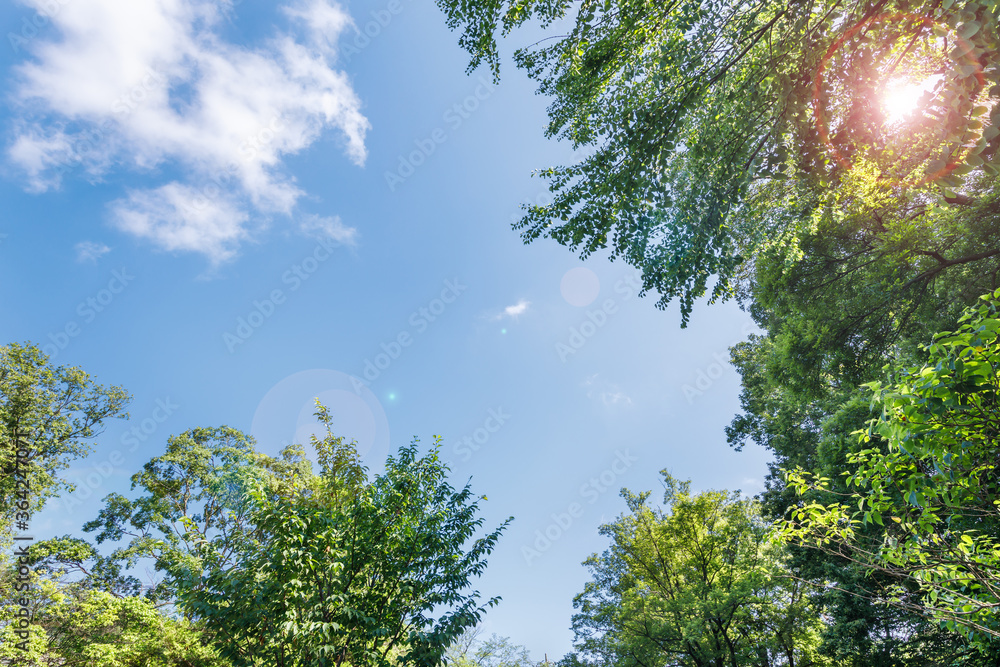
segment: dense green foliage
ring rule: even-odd
[[[253,523],[263,532],[252,548],[240,553],[232,569],[212,568],[180,590],[179,606],[206,622],[236,665],[329,665],[341,663],[387,667],[393,664],[438,665],[446,648],[467,628],[478,623],[486,608],[499,600],[493,598],[480,607],[475,593],[466,593],[472,576],[480,574],[504,526],[476,540],[467,552],[462,547],[482,525],[469,486],[457,491],[449,486],[436,451],[419,458],[416,442],[388,460],[385,472],[369,484],[350,481],[354,470],[326,470],[316,483],[294,489],[290,496],[269,497],[256,493]],[[219,561],[215,552],[207,560]]]
[[[150,460],[132,479],[133,488],[140,488],[145,492],[134,500],[115,493],[108,496],[98,518],[84,525],[84,531],[95,532],[98,545],[107,542],[117,545],[108,559],[131,569],[142,559],[152,559],[154,570],[163,575],[149,596],[154,600],[174,602],[186,580],[210,567],[227,569],[235,566],[236,558],[257,537],[246,495],[257,482],[265,480],[275,485],[288,484],[310,472],[301,447],[288,447],[277,459],[258,453],[251,438],[233,428],[196,428],[168,439],[165,453]]]
[[[964,307],[997,286],[999,236],[995,180],[983,176],[969,182],[963,202],[935,203],[912,191],[909,199],[876,187],[874,180],[856,169],[838,193],[822,207],[802,206],[797,214],[813,216],[815,228],[803,230],[795,246],[798,257],[789,261],[787,250],[761,253],[744,281],[744,302],[765,332],[733,348],[733,361],[743,378],[742,411],[726,431],[737,449],[754,442],[775,454],[765,505],[770,516],[779,517],[798,502],[794,492],[786,488],[780,469],[800,468],[832,479],[835,491],[849,494],[842,471],[853,471],[859,442],[853,434],[870,420],[870,401],[859,385],[881,379],[885,363],[909,366],[926,363],[925,345],[937,331],[953,330]],[[804,575],[817,582],[836,582],[837,589],[828,589],[828,612],[835,621],[827,633],[827,649],[859,664],[924,664],[927,659],[951,661],[965,652],[964,643],[925,620],[921,604],[908,605],[909,611],[894,611],[883,604],[898,598],[900,587],[915,592],[915,582],[889,575],[877,576],[842,557],[797,551],[795,555]],[[796,215],[795,207],[774,206],[783,191],[774,187],[769,202],[758,201],[755,215]],[[882,539],[883,527],[866,526],[868,540]]]
[[[100,576],[71,580],[67,577],[93,554],[79,541],[56,540],[32,550],[33,566],[30,577],[31,587],[17,590],[16,561],[3,560],[3,571],[0,577],[0,660],[8,660],[19,667],[46,667],[54,665],[69,667],[229,667],[214,648],[205,645],[203,633],[188,621],[167,616],[145,597],[115,594],[94,585],[102,580]],[[20,633],[14,623],[22,607],[22,598],[26,601],[32,616],[30,625]]]
[[[769,538],[769,525],[762,519],[757,502],[724,492],[690,493],[689,484],[679,482],[663,472],[666,484],[665,509],[648,506],[649,493],[622,492],[630,511],[600,531],[611,539],[611,546],[604,554],[591,556],[586,562],[594,577],[573,603],[579,611],[572,620],[579,655],[564,660],[565,665],[584,664],[634,666],[659,665],[737,667],[766,667],[777,664],[819,665],[828,663],[817,653],[822,627],[814,592],[789,570],[782,545]]]
[[[887,384],[870,384],[882,414],[859,433],[864,448],[849,455],[854,472],[845,474],[848,491],[831,501],[830,479],[799,470],[789,474],[799,493],[822,491],[814,501],[796,509],[785,528],[787,535],[859,562],[866,567],[917,582],[923,594],[916,601],[905,590],[895,598],[898,605],[915,605],[971,635],[1000,636],[1000,478],[996,475],[1000,461],[1000,337],[1000,289],[964,315],[956,332],[941,333],[927,349],[928,361],[921,367],[897,369]],[[875,535],[862,529],[872,522],[887,529]]]
[[[109,557],[98,560],[105,572],[149,558],[163,577],[147,597],[172,604],[183,617],[199,624],[223,656],[240,666],[367,665],[386,667],[395,664],[430,666],[439,664],[446,648],[467,628],[475,625],[498,598],[480,604],[478,592],[468,590],[472,577],[480,575],[505,525],[482,535],[477,501],[468,486],[457,490],[447,484],[447,468],[438,457],[439,443],[421,457],[416,440],[387,461],[385,471],[370,481],[353,445],[329,433],[312,441],[322,470],[314,475],[301,447],[288,447],[276,459],[256,452],[251,438],[226,427],[191,431],[169,439],[166,454],[152,459],[132,481],[146,493],[133,500],[112,493],[99,517],[83,529],[97,532],[97,542],[121,543]],[[333,419],[321,405],[317,414],[330,428]]]

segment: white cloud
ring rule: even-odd
[[[517,304],[509,306],[504,309],[504,313],[506,316],[516,318],[526,312],[530,304],[528,301],[522,299]]]
[[[596,373],[586,379],[583,384],[587,389],[587,397],[600,402],[606,407],[610,407],[618,405],[623,406],[631,406],[633,402],[631,398],[616,384],[601,380]]]
[[[240,241],[249,235],[245,227],[249,216],[235,199],[222,193],[209,199],[195,188],[173,182],[153,190],[135,190],[125,199],[112,203],[112,213],[118,227],[124,231],[149,240],[165,250],[203,252],[218,263],[234,257]]]
[[[284,12],[288,15],[302,21],[309,26],[312,45],[316,48],[333,52],[336,48],[336,39],[343,30],[354,25],[349,16],[337,6],[332,6],[323,0],[313,0],[309,2],[300,2],[295,6],[285,7]]]
[[[73,158],[73,149],[70,138],[63,132],[58,130],[45,133],[39,127],[26,127],[14,140],[8,151],[8,157],[25,171],[28,177],[28,190],[32,192],[42,192],[52,187],[58,186],[61,165],[69,165]]]
[[[225,41],[218,31],[230,3],[225,0],[73,0],[51,17],[58,41],[34,40],[29,46],[34,59],[17,67],[13,95],[19,111],[6,155],[25,173],[29,189],[40,192],[58,186],[63,171],[81,170],[98,179],[116,167],[142,172],[159,181],[146,190],[136,190],[112,205],[114,225],[170,249],[202,252],[216,262],[233,257],[240,242],[251,234],[251,220],[261,226],[272,214],[290,215],[303,193],[283,167],[284,158],[307,148],[327,129],[337,130],[349,159],[360,166],[366,159],[365,136],[369,126],[346,74],[333,68],[334,44],[352,20],[339,5],[323,0],[302,2],[283,8],[292,26],[254,49]],[[26,0],[39,11],[48,0]]]
[[[81,262],[96,262],[97,259],[110,252],[111,248],[104,244],[90,241],[81,241],[74,246],[77,253],[77,260]]]
[[[530,305],[529,301],[522,299],[515,304],[505,307],[502,312],[492,317],[493,320],[500,320],[507,317],[517,320],[516,319],[527,311]]]
[[[327,217],[312,215],[305,215],[300,222],[300,230],[307,235],[325,237],[346,245],[356,245],[357,230],[343,224],[339,216]]]

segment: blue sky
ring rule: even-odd
[[[386,453],[418,435],[425,444],[440,434],[457,483],[471,479],[490,525],[515,515],[477,588],[505,600],[487,615],[486,628],[526,645],[536,659],[561,657],[571,646],[572,599],[588,578],[580,562],[606,545],[596,528],[625,509],[617,489],[658,489],[661,468],[694,481],[694,487],[760,490],[767,457],[760,450],[730,451],[722,430],[738,409],[738,376],[728,362],[727,348],[754,328],[734,303],[697,307],[690,328],[681,330],[678,309],[656,310],[653,298],[637,298],[634,269],[598,255],[583,261],[550,240],[524,246],[511,226],[521,202],[545,202],[545,186],[530,172],[572,160],[570,146],[543,138],[546,102],[508,60],[496,87],[484,72],[465,73],[467,58],[433,4],[394,0],[338,4],[314,0],[286,4],[185,0],[35,0],[2,4],[4,119],[0,237],[0,340],[44,344],[56,363],[81,366],[103,383],[122,385],[134,395],[130,421],[111,423],[89,457],[66,472],[79,488],[35,518],[37,537],[74,532],[96,514],[106,493],[128,491],[128,477],[163,449],[167,436],[197,426],[229,425],[253,433],[268,454],[314,430],[310,406],[317,395],[331,407],[342,433],[357,439],[368,463],[377,470]],[[532,43],[533,35],[515,34],[504,50]]]

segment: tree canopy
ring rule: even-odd
[[[689,482],[679,482],[664,471],[665,509],[648,505],[649,493],[636,494],[622,490],[630,512],[600,529],[601,534],[611,538],[611,547],[601,555],[594,554],[585,562],[594,578],[574,600],[573,626],[578,653],[563,661],[564,665],[588,664],[645,667],[656,665],[739,667],[766,667],[776,664],[818,665],[827,663],[817,652],[822,627],[814,593],[787,568],[782,545],[768,538],[769,526],[760,515],[758,503],[734,493],[709,491],[692,495]]]
[[[743,211],[753,197],[764,197],[771,186],[830,196],[853,170],[873,174],[884,191],[916,190],[928,202],[965,200],[962,177],[973,172],[996,174],[991,159],[1000,140],[993,101],[998,85],[996,7],[992,2],[919,2],[911,0],[807,1],[597,0],[573,3],[538,0],[438,1],[451,28],[461,30],[460,44],[471,53],[470,69],[484,63],[498,76],[501,61],[496,39],[532,21],[554,34],[514,53],[515,62],[539,83],[539,92],[551,98],[547,134],[568,140],[583,156],[577,164],[540,170],[554,195],[552,204],[530,206],[518,224],[526,241],[548,236],[585,256],[604,248],[642,271],[644,289],[658,293],[661,307],[678,297],[685,324],[696,299],[711,290],[711,299],[730,297],[757,253],[782,246],[794,254],[797,234],[813,217],[768,210],[764,220]],[[914,118],[903,123],[888,116],[878,103],[878,94],[896,80],[932,82]]]
[[[834,491],[827,477],[792,470],[790,478],[800,494],[813,490],[811,502],[794,509],[785,527],[786,535],[853,560],[868,568],[918,583],[922,595],[915,599],[905,590],[894,596],[894,602],[929,614],[972,635],[1000,636],[1000,543],[997,536],[1000,513],[1000,485],[997,480],[1000,379],[1000,289],[964,314],[956,331],[939,334],[927,348],[928,360],[923,366],[896,369],[885,384],[876,381],[867,386],[874,392],[873,402],[882,413],[858,434],[864,447],[848,456],[855,469],[844,473],[848,493]],[[887,529],[874,535],[862,528],[874,523]]]
[[[447,481],[448,469],[439,457],[440,441],[422,455],[416,440],[387,460],[385,472],[370,481],[353,444],[328,432],[324,438],[311,438],[320,464],[320,474],[313,473],[301,447],[287,447],[277,459],[259,454],[250,438],[232,428],[196,429],[169,439],[166,453],[150,461],[132,482],[146,493],[134,500],[112,493],[97,519],[83,528],[97,534],[97,542],[123,543],[105,560],[128,567],[149,558],[163,578],[146,596],[173,606],[184,618],[199,624],[233,666],[374,665],[408,664],[429,667],[439,665],[446,649],[465,629],[476,625],[499,597],[480,602],[478,592],[469,589],[509,521],[491,531],[483,533],[478,501],[468,485],[456,490]],[[317,415],[331,429],[333,417],[320,405]]]
[[[12,343],[0,347],[0,473],[0,510],[4,517],[4,527],[13,524],[16,495],[14,472],[19,448],[27,454],[21,460],[27,464],[26,476],[31,489],[27,496],[29,506],[36,511],[49,498],[65,490],[72,490],[71,485],[57,476],[72,460],[86,455],[89,450],[88,441],[99,435],[108,419],[127,418],[126,406],[131,398],[121,387],[99,385],[79,367],[53,366],[36,345]]]
[[[47,667],[51,665],[76,667],[228,667],[227,663],[213,647],[207,645],[201,629],[188,621],[167,615],[149,598],[138,596],[138,591],[104,586],[107,580],[98,572],[87,572],[85,577],[74,577],[83,563],[99,556],[78,540],[61,539],[35,545],[31,549],[30,586],[25,588],[19,570],[21,562],[0,555],[0,662],[21,667]],[[32,616],[26,630],[16,623],[24,603]]]

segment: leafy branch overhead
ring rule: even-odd
[[[793,184],[818,192],[835,191],[852,168],[872,163],[882,188],[893,191],[915,190],[938,200],[962,200],[964,174],[997,173],[992,161],[1000,139],[994,98],[1000,83],[995,7],[990,3],[813,0],[804,2],[701,0],[587,0],[577,3],[525,0],[488,1],[438,0],[450,27],[461,31],[460,44],[471,54],[470,69],[484,63],[499,77],[500,53],[496,39],[532,22],[553,34],[514,53],[515,63],[538,82],[538,91],[551,99],[547,135],[567,139],[583,155],[577,164],[541,170],[555,198],[551,204],[529,206],[517,226],[526,242],[547,236],[586,256],[604,248],[642,271],[645,290],[658,293],[660,308],[679,298],[683,324],[687,322],[695,299],[710,292],[711,300],[731,297],[749,259],[777,240],[794,237],[802,220],[745,218],[743,208],[749,195],[770,183]],[[919,116],[901,133],[876,102],[878,93],[903,73],[911,77],[939,77]]]

